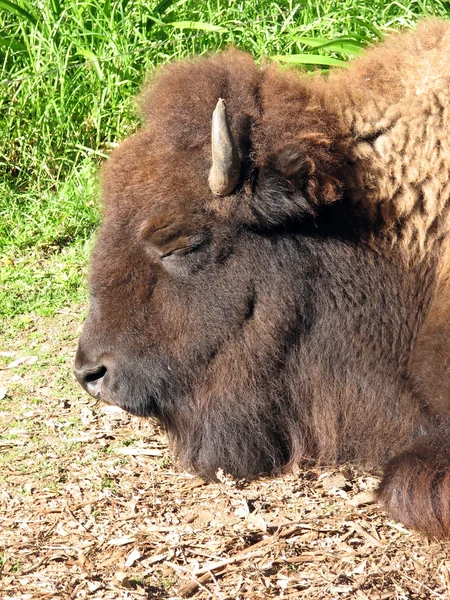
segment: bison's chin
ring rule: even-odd
[[[139,400],[131,396],[118,398],[113,396],[109,396],[98,398],[106,404],[112,406],[116,406],[129,413],[135,416],[144,417],[151,417],[158,418],[160,412],[155,398],[153,397],[148,397],[143,400]]]
[[[254,479],[262,475],[275,474],[283,471],[290,459],[291,445],[287,430],[283,430],[276,414],[270,410],[270,405],[261,400],[261,411],[248,409],[248,405],[240,399],[240,410],[236,410],[236,403],[229,398],[217,400],[210,405],[201,405],[197,402],[185,397],[185,401],[178,404],[178,410],[172,414],[167,410],[161,420],[166,430],[173,449],[181,465],[186,469],[208,480],[217,480],[217,474],[219,470],[237,479]]]

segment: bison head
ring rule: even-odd
[[[92,259],[90,279],[91,306],[78,347],[75,365],[76,378],[91,395],[138,415],[157,417],[167,429],[184,464],[209,477],[220,467],[233,474],[250,476],[273,470],[286,463],[291,453],[288,422],[289,376],[293,352],[302,336],[306,336],[315,310],[311,301],[310,280],[318,267],[313,248],[294,233],[320,200],[335,199],[339,193],[339,182],[333,175],[338,163],[331,135],[306,83],[293,75],[283,76],[271,68],[260,72],[248,56],[232,51],[215,58],[173,65],[163,70],[144,97],[145,127],[115,150],[103,173],[104,218]],[[295,93],[295,106],[286,102]]]

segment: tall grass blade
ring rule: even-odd
[[[26,50],[27,49],[25,45],[25,44],[16,41],[10,38],[0,36],[0,47],[4,48],[8,48],[16,52],[21,52]]]
[[[331,66],[347,67],[348,63],[346,61],[326,56],[311,54],[294,54],[292,55],[277,55],[270,57],[274,60],[288,64],[299,65],[308,65]]]
[[[214,25],[209,23],[190,21],[180,21],[176,22],[163,23],[165,25],[170,26],[174,28],[180,29],[201,30],[199,31],[222,33],[227,33],[228,29],[224,27]]]
[[[61,5],[59,0],[50,0],[51,10],[56,20],[60,17],[62,10]]]
[[[340,37],[333,40],[328,40],[321,38],[297,37],[296,36],[295,41],[302,44],[318,49],[326,49],[330,51],[347,53],[348,54],[357,55],[361,53],[366,46],[367,45],[351,37]]]
[[[104,80],[104,74],[100,66],[100,65],[99,61],[97,57],[91,50],[85,49],[78,49],[77,54],[82,56],[86,58],[92,65],[97,73],[100,80]]]
[[[173,4],[175,0],[161,0],[163,1],[159,2],[153,10],[153,12],[161,16],[166,10],[168,8]]]
[[[32,24],[35,25],[37,24],[37,20],[35,16],[29,12],[24,8],[14,3],[9,0],[0,0],[0,9],[3,9],[9,12],[23,17]]]
[[[375,26],[371,23],[360,17],[353,17],[352,20],[355,23],[360,27],[362,26],[369,30],[370,31],[381,41],[384,37],[383,33]]]

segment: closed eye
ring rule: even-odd
[[[190,243],[187,245],[178,247],[170,250],[165,253],[160,255],[161,260],[165,260],[170,258],[174,258],[178,257],[185,256],[194,252],[200,248],[204,243],[205,240],[200,238],[197,240],[190,240]]]
[[[209,245],[204,238],[196,244],[189,243],[189,245],[180,246],[169,251],[167,249],[164,254],[159,255],[160,264],[165,271],[174,276],[184,278],[189,277],[202,270],[209,264],[209,259],[210,255],[208,251]]]

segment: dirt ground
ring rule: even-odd
[[[429,599],[450,597],[450,544],[437,542],[411,532],[386,517],[371,499],[377,476],[351,467],[306,470],[274,479],[234,482],[222,474],[220,483],[209,484],[180,470],[173,462],[162,431],[152,421],[131,417],[121,410],[98,403],[79,390],[70,371],[84,309],[72,309],[51,318],[30,319],[20,333],[8,326],[0,339],[0,596],[1,600],[68,599],[220,599],[304,598],[311,599]]]

